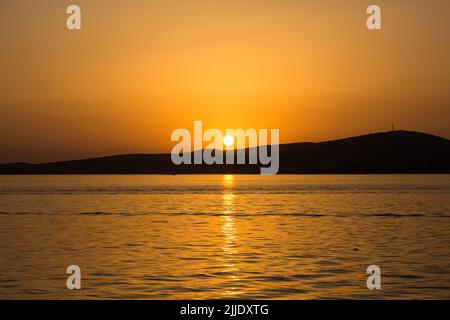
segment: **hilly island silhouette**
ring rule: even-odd
[[[280,144],[280,174],[356,174],[407,173],[450,173],[450,140],[440,137],[424,133],[407,131],[389,131],[318,143],[308,142],[284,144]],[[121,155],[41,164],[19,163],[0,164],[0,174],[259,174],[261,165],[230,165],[226,164],[218,165],[174,165],[171,160],[171,154],[137,154]]]

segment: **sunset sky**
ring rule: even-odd
[[[77,0],[0,0],[0,163],[17,161],[42,162],[126,153],[171,152],[171,131],[177,128],[192,128],[194,120],[202,120],[206,128],[280,128],[280,142],[318,141],[389,130],[393,121],[398,129],[421,131],[450,138],[450,0],[344,1],[318,0]],[[66,30],[66,6],[77,3],[82,9],[82,31]],[[381,7],[383,30],[369,31],[366,27],[366,6],[375,3]]]

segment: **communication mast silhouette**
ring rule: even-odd
[[[392,123],[392,132],[394,132],[394,123]]]

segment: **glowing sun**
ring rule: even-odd
[[[224,137],[223,142],[226,146],[232,146],[234,143],[234,138],[232,136],[228,135]]]

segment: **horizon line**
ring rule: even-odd
[[[0,163],[1,166],[6,165],[24,164],[39,165],[79,161],[88,160],[108,158],[127,156],[149,155],[158,156],[166,156],[171,154],[171,152],[167,152],[147,153],[138,152],[136,153],[125,153],[105,155],[82,157],[74,159],[60,160],[40,162],[31,162],[19,161]],[[365,137],[373,135],[387,134],[394,133],[408,133],[424,135],[428,136],[442,139],[450,141],[450,139],[440,136],[423,132],[418,131],[402,130],[392,130],[368,133],[329,140],[325,140],[316,142],[306,141],[294,142],[280,143],[277,145],[282,146],[301,144],[318,144],[325,143],[342,141],[357,138]],[[262,147],[268,145],[259,145],[252,147],[247,147],[243,150],[250,150],[249,149]],[[207,148],[203,148],[187,152],[193,153],[201,151],[208,150]],[[234,148],[232,151],[242,150]],[[225,150],[215,149],[213,150],[227,151]]]

